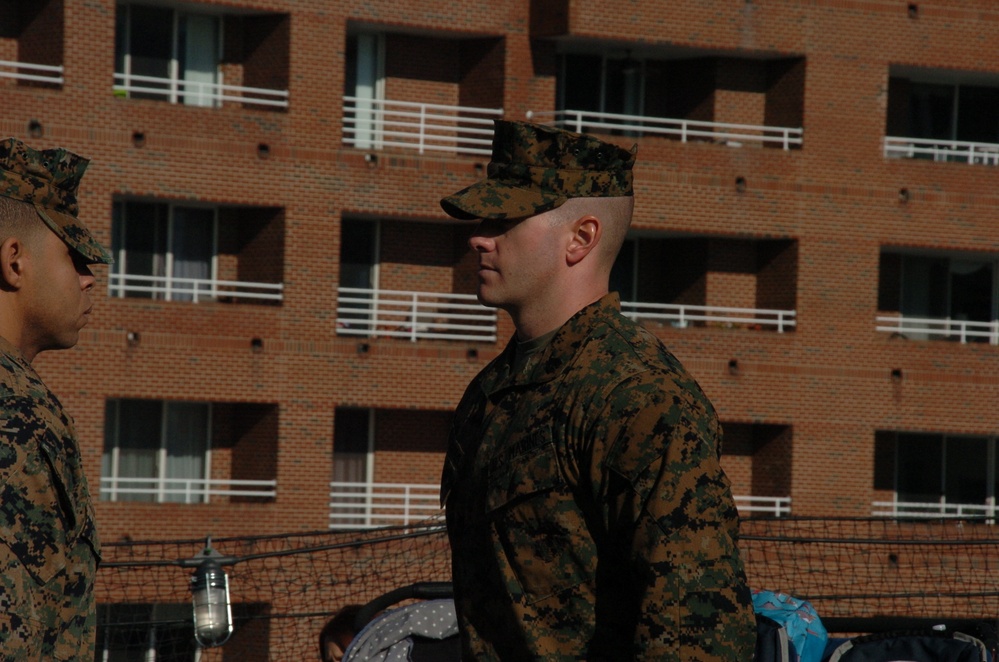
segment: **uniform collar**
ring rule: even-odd
[[[534,362],[534,370],[519,375],[513,369],[516,352],[516,338],[512,339],[498,358],[483,373],[481,386],[487,396],[507,388],[548,382],[559,376],[568,366],[582,347],[593,339],[604,335],[607,322],[620,311],[620,297],[618,293],[612,292],[580,310],[561,326]]]

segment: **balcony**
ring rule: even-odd
[[[0,78],[5,78],[29,82],[46,83],[56,85],[62,85],[64,81],[63,76],[63,66],[36,64],[4,60],[0,60]]]
[[[432,151],[471,155],[490,155],[493,130],[493,120],[502,117],[503,110],[400,101],[377,100],[346,96],[344,100],[343,143],[349,147],[361,149],[375,149],[392,148],[416,151],[421,154]]]
[[[878,304],[875,330],[914,340],[948,340],[954,342],[999,344],[999,297],[996,292],[995,275],[999,269],[999,259],[995,254],[975,251],[925,251],[907,247],[883,246],[880,252],[878,282]]]
[[[0,88],[57,88],[64,84],[64,50],[66,18],[65,2],[61,0],[6,0],[0,3]]]
[[[443,513],[440,504],[440,485],[429,484],[330,482],[330,529],[351,529],[414,524],[429,519],[442,517]]]
[[[888,94],[884,146],[885,158],[925,159],[934,161],[999,166],[999,76],[990,73],[891,65],[889,69]]]
[[[670,324],[676,328],[686,328],[693,324],[704,326],[719,326],[727,328],[747,328],[751,329],[772,328],[781,333],[796,326],[796,310],[782,310],[670,304],[622,302],[622,314],[636,321],[650,321]]]
[[[280,110],[288,107],[290,56],[290,18],[288,14],[221,9],[197,2],[172,6],[155,2],[150,4],[127,2],[118,3],[115,18],[115,57],[113,88],[115,96],[148,99],[192,106],[217,107],[229,102],[251,107]]]
[[[166,479],[157,479],[126,477],[102,477],[100,485],[100,499],[107,501],[150,501],[158,503],[209,503],[212,496],[265,498],[272,499],[276,497],[276,480],[229,480],[172,478]]]
[[[375,483],[353,482],[330,482],[330,529],[357,529],[416,524],[431,519],[443,518],[443,511],[440,505],[440,484]],[[780,517],[790,515],[790,497],[766,497],[736,496],[735,501],[741,516],[746,516],[751,513]]]
[[[964,344],[971,342],[987,342],[992,345],[999,345],[999,319],[988,322],[931,318],[895,316],[877,316],[876,331],[896,334],[906,338],[927,339],[933,338],[955,341]]]
[[[627,238],[611,272],[610,288],[620,293],[622,300],[622,313],[634,320],[652,325],[686,328],[691,326],[762,331],[788,332],[796,329],[797,242],[789,239],[755,239],[637,232]]]
[[[224,102],[239,102],[249,106],[263,106],[285,108],[289,107],[289,94],[287,90],[275,90],[207,82],[187,81],[176,78],[139,75],[122,73],[115,73],[113,90],[116,96],[128,98],[135,97],[160,99],[173,103],[182,103],[188,105],[218,107]]]
[[[789,516],[791,513],[791,497],[786,497],[733,496],[740,517],[745,518],[753,514],[759,514],[776,518],[783,516]]]
[[[937,162],[952,162],[995,166],[999,166],[999,144],[966,141],[926,139],[890,136],[884,139],[884,154],[886,158],[928,159]]]
[[[169,301],[180,300],[195,303],[206,301],[236,301],[243,300],[281,302],[283,298],[283,283],[260,283],[222,280],[111,273],[108,278],[110,297],[143,297]]]
[[[131,199],[116,199],[112,209],[112,251],[115,258],[108,279],[109,297],[198,302],[209,301],[278,304],[283,300],[283,279],[284,213],[281,208],[230,205],[218,206],[201,203],[176,203]]]
[[[619,134],[634,136],[661,136],[676,139],[681,142],[704,141],[739,147],[746,143],[757,143],[769,146],[778,146],[784,150],[802,146],[803,128],[780,127],[682,119],[659,118],[647,116],[576,110],[555,111],[527,111],[528,119],[549,124],[575,132],[589,132]]]
[[[338,290],[338,301],[336,325],[338,335],[400,338],[412,341],[431,339],[495,342],[497,337],[497,316],[495,310],[479,304],[475,295],[341,287]]]
[[[935,502],[872,501],[872,516],[878,517],[901,518],[955,518],[959,519],[976,518],[987,518],[991,521],[996,517],[997,509],[993,498],[989,503],[977,504],[948,503],[943,500]]]

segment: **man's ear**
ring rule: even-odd
[[[599,242],[602,232],[602,226],[600,221],[597,217],[586,214],[572,223],[573,233],[566,252],[566,259],[570,266],[580,262]]]
[[[16,237],[9,237],[0,244],[0,285],[6,290],[13,290],[21,287],[25,254],[25,246],[23,241]]]

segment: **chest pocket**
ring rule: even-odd
[[[486,501],[487,515],[492,524],[499,555],[505,560],[510,575],[506,577],[508,589],[514,597],[533,603],[584,582],[591,576],[590,565],[595,563],[595,557],[591,558],[584,523],[561,470],[558,455],[549,433],[534,433],[489,462]]]

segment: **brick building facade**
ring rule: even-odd
[[[725,462],[743,511],[843,517],[900,511],[982,512],[994,505],[999,427],[999,222],[999,10],[989,0],[604,2],[559,0],[509,2],[225,0],[190,3],[0,0],[0,85],[5,101],[1,131],[40,147],[64,146],[93,160],[81,190],[82,215],[119,262],[96,272],[101,285],[92,321],[76,349],[39,356],[36,367],[76,418],[106,540],[262,534],[372,524],[398,518],[400,499],[380,512],[355,493],[419,488],[431,509],[451,410],[470,378],[501,350],[513,330],[508,318],[476,306],[467,226],[449,221],[437,206],[439,198],[483,176],[492,117],[561,122],[637,148],[635,225],[614,277],[630,312],[654,329],[701,382],[726,425]]]

